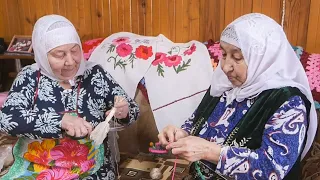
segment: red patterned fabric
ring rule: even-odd
[[[94,39],[86,41],[82,43],[82,47],[84,55],[84,57],[87,61],[89,59],[91,55],[94,50],[104,39],[105,38],[96,38],[98,39]]]

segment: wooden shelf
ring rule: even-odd
[[[3,59],[1,60],[10,59],[28,59],[33,60],[34,58],[34,56],[32,55],[22,55],[24,54],[19,55],[13,54],[15,55],[4,54],[0,54],[0,60]]]

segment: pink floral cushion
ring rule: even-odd
[[[302,63],[307,75],[309,82],[309,83],[314,100],[320,102],[320,54],[311,54],[307,52],[303,51],[302,55],[301,56],[301,63]]]
[[[215,42],[212,40],[208,40],[205,44],[207,48],[210,55],[211,61],[213,68],[214,70],[217,67],[219,60],[222,56],[222,52],[220,48],[220,44],[219,42]]]

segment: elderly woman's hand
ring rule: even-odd
[[[202,138],[194,136],[187,136],[189,137],[182,138],[175,142],[171,143],[165,147],[167,148],[165,149],[170,149],[172,150],[172,154],[177,155],[191,162],[197,161],[202,159],[205,160],[211,161],[211,162],[216,163],[220,160],[219,159],[221,148],[221,146],[213,142],[210,142]]]
[[[178,128],[172,125],[169,125],[163,129],[163,131],[158,134],[158,138],[161,145],[168,145],[168,144],[176,141],[180,139],[188,136],[188,133],[182,129],[180,128]]]
[[[74,116],[68,114],[64,114],[61,124],[62,129],[66,131],[66,132],[69,136],[78,137],[83,137],[91,133],[93,128],[91,124],[85,120],[85,119]]]
[[[124,97],[119,96],[115,96],[114,100],[115,104],[114,102],[114,106],[116,109],[116,113],[115,111],[114,117],[118,119],[123,119],[128,117],[129,109],[129,105],[127,101]],[[106,112],[106,117],[110,112],[111,110],[110,110]]]

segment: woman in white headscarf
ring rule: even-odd
[[[24,67],[15,80],[10,91],[9,95],[0,112],[0,130],[11,135],[20,137],[13,150],[15,161],[10,170],[2,179],[28,178],[45,179],[99,179],[103,178],[115,179],[115,168],[110,156],[110,151],[107,142],[103,145],[97,145],[87,137],[97,125],[104,120],[112,106],[116,107],[115,117],[121,124],[128,124],[136,120],[139,110],[135,102],[127,96],[123,90],[108,73],[103,70],[100,66],[84,61],[80,40],[76,30],[70,21],[60,15],[47,15],[39,19],[35,24],[32,36],[33,47],[36,64]],[[115,96],[125,100],[118,103],[113,104]]]
[[[253,13],[240,17],[226,27],[221,36],[220,42],[223,56],[213,76],[211,87],[190,119],[185,122],[181,129],[173,126],[168,126],[158,136],[161,144],[166,145],[166,149],[171,149],[172,153],[193,162],[191,173],[194,179],[220,179],[224,178],[239,179],[300,179],[300,161],[308,151],[314,138],[317,125],[317,119],[312,97],[306,75],[300,62],[289,43],[282,28],[273,20],[265,15]]]

